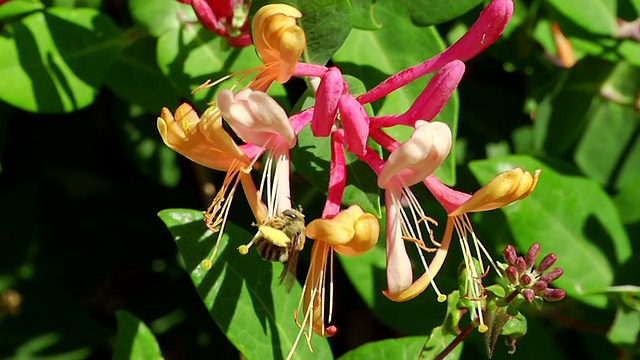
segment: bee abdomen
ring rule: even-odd
[[[256,243],[257,251],[262,258],[269,261],[276,262],[287,262],[289,258],[289,249],[286,247],[280,247],[273,244],[267,241],[264,241],[257,244]]]

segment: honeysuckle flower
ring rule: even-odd
[[[387,209],[387,276],[388,290],[384,293],[394,301],[397,294],[402,294],[413,285],[413,272],[410,260],[404,245],[405,239],[415,243],[427,276],[431,277],[428,264],[421,250],[434,251],[426,246],[424,239],[426,235],[436,247],[440,246],[433,239],[429,223],[432,219],[428,217],[409,187],[422,181],[440,166],[449,153],[452,143],[452,136],[449,128],[446,124],[439,122],[431,123],[419,120],[415,124],[415,129],[410,139],[395,148],[378,173],[378,186],[386,190],[385,195],[385,205]],[[440,300],[444,301],[443,295],[434,287]],[[408,210],[404,209],[403,202],[408,203]],[[424,236],[422,228],[426,230]],[[419,292],[412,295],[417,296]]]
[[[447,255],[455,228],[463,254],[466,283],[466,292],[465,297],[471,301],[473,307],[472,320],[477,321],[479,332],[485,332],[488,328],[484,321],[482,308],[484,296],[484,289],[482,285],[482,279],[484,275],[484,265],[482,253],[498,274],[502,274],[495,262],[477,237],[469,218],[468,213],[492,210],[503,207],[513,202],[527,197],[536,187],[540,173],[540,169],[532,174],[519,167],[499,174],[486,185],[472,195],[467,194],[456,191],[444,185],[433,175],[426,178],[423,182],[448,213],[447,222],[442,240],[429,266],[429,271],[422,276],[402,292],[395,294],[387,294],[392,300],[401,301],[407,300],[426,289],[440,269]]]
[[[251,45],[251,38],[249,32],[249,9],[252,1],[236,0],[178,0],[178,1],[192,6],[199,21],[204,28],[220,36],[225,37],[228,44],[234,47],[245,47]]]
[[[295,21],[303,15],[294,7],[284,4],[270,4],[261,8],[256,12],[252,25],[252,31],[254,38],[254,43],[257,52],[264,65],[260,72],[250,85],[253,89],[265,91],[274,80],[280,83],[288,81],[293,74],[298,60],[306,47],[306,40],[304,32]]]
[[[266,220],[275,216],[292,207],[290,193],[290,160],[289,149],[296,144],[296,136],[293,128],[286,113],[276,101],[264,92],[247,89],[242,90],[234,95],[230,90],[222,90],[218,93],[217,101],[220,111],[224,118],[237,135],[246,142],[264,149],[268,149],[268,154],[258,194],[266,196],[267,218],[256,218],[259,225]]]
[[[297,322],[301,329],[288,357],[292,356],[302,334],[305,334],[308,345],[311,349],[311,339],[312,333],[327,337],[333,336],[338,330],[335,326],[325,326],[325,317],[331,322],[333,303],[331,289],[329,296],[329,314],[325,316],[327,272],[327,262],[329,258],[333,262],[333,250],[344,256],[360,256],[376,245],[380,231],[380,226],[377,218],[373,215],[365,212],[357,205],[351,205],[350,207],[339,212],[332,218],[323,213],[323,218],[314,220],[308,224],[305,230],[306,236],[315,240],[311,252],[311,261],[309,271],[306,278],[301,299],[295,317]],[[330,289],[333,288],[333,273],[330,268]]]
[[[210,259],[203,261],[203,268],[209,268],[217,253],[232,200],[238,183],[242,184],[245,194],[256,219],[266,219],[266,210],[260,199],[260,194],[256,189],[250,174],[254,162],[264,150],[251,144],[240,148],[223,128],[221,110],[215,105],[209,107],[200,118],[190,104],[181,104],[176,111],[175,116],[167,109],[163,108],[157,120],[158,129],[166,145],[180,154],[201,165],[217,170],[227,172],[221,187],[205,215],[205,219],[208,227],[213,230],[219,232],[219,237]]]

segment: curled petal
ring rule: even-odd
[[[235,144],[229,135],[220,126],[218,130],[202,133],[201,128],[202,122],[191,105],[184,103],[177,109],[174,117],[168,109],[163,108],[157,120],[157,127],[166,145],[170,148],[197,163],[206,167],[222,171],[227,171],[236,159],[247,164],[250,162],[248,158]],[[216,118],[205,118],[212,122],[218,121],[221,125],[221,116]]]
[[[338,104],[340,111],[343,126],[345,133],[345,141],[347,150],[356,155],[361,155],[365,153],[367,140],[369,131],[369,124],[370,120],[366,112],[360,103],[351,95],[348,94],[341,97]]]
[[[493,210],[507,205],[515,201],[527,197],[536,187],[541,170],[536,170],[534,174],[524,171],[521,167],[516,168],[499,174],[486,185],[479,190],[470,198],[450,215],[454,216],[469,212],[476,212]]]
[[[340,70],[336,67],[332,67],[326,72],[322,78],[316,93],[316,99],[311,127],[314,136],[319,137],[325,137],[329,135],[338,111],[338,103],[343,94],[344,84]]]
[[[386,188],[392,180],[396,181],[404,187],[413,185],[423,180],[434,172],[442,163],[449,153],[452,143],[452,137],[450,129],[445,123],[437,122],[430,123],[423,121],[417,121],[415,130],[410,139],[399,146],[396,150],[391,153],[382,170],[378,178],[378,185],[382,188]]]
[[[221,90],[217,97],[217,103],[223,116],[235,132],[246,142],[254,144],[264,148],[271,148],[284,143],[290,148],[296,144],[296,137],[286,113],[275,100],[265,93],[246,88],[235,95],[230,90]]]
[[[291,76],[295,68],[297,61],[300,57],[306,46],[306,39],[303,31],[296,23],[296,19],[301,17],[302,15],[298,10],[288,5],[282,4],[270,4],[259,9],[254,18],[252,25],[252,29],[256,50],[264,63],[267,64],[278,63],[275,80],[282,83],[287,81]]]
[[[363,254],[370,249],[377,243],[380,231],[379,223],[377,219],[374,215],[366,213],[357,205],[352,205],[348,209],[341,211],[332,219],[318,219],[314,220],[307,226],[305,231],[307,236],[312,239],[320,240],[333,246],[335,250],[343,255],[350,256],[355,256]]]

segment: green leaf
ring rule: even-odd
[[[422,349],[419,358],[425,360],[433,359],[444,351],[456,338],[460,332],[458,325],[464,313],[458,306],[460,295],[457,289],[447,296],[447,312],[443,325],[435,327],[432,331]],[[444,359],[452,360],[457,359],[461,356],[463,348],[463,344],[461,341]]]
[[[426,26],[435,25],[452,20],[462,15],[481,3],[483,0],[460,0],[456,1],[442,0],[402,0],[402,2],[407,8],[413,22],[420,26]]]
[[[32,14],[24,18],[18,23],[13,23],[6,26],[0,38],[0,77],[5,85],[0,88],[0,99],[27,111],[46,113],[68,112],[80,109],[92,103],[97,95],[108,69],[120,50],[119,31],[109,17],[95,10],[83,8],[79,9],[52,8],[45,11]]]
[[[590,305],[602,308],[606,306],[607,300],[604,295],[592,294],[612,284],[614,280],[613,268],[624,263],[631,257],[631,248],[629,239],[611,200],[598,184],[591,180],[558,172],[551,166],[527,156],[511,156],[478,161],[470,163],[470,169],[480,183],[486,183],[499,173],[520,166],[531,172],[537,169],[542,169],[542,173],[536,189],[529,197],[502,208],[519,249],[526,249],[534,242],[539,242],[543,253],[555,253],[558,258],[557,266],[564,268],[564,275],[554,283],[575,298]]]
[[[7,22],[15,18],[26,15],[30,13],[36,11],[41,10],[45,7],[41,2],[34,0],[13,0],[1,5],[0,8],[0,22]]]
[[[568,18],[576,24],[591,33],[603,35],[614,35],[617,27],[617,11],[616,0],[549,0],[547,4],[564,16]]]
[[[185,17],[185,14],[190,15],[194,22],[197,20],[191,6],[172,0],[156,0],[152,1],[142,0],[132,0],[128,1],[130,14],[135,22],[149,32],[153,36],[158,37],[169,31],[177,29],[181,26],[180,19]]]
[[[352,15],[352,19],[354,28],[365,30],[377,30],[383,25],[377,21],[373,15],[374,10],[375,0],[351,0]]]
[[[420,336],[414,336],[412,337],[408,337],[378,341],[368,343],[346,353],[338,359],[340,360],[393,359],[404,359],[411,360],[416,359],[424,342],[424,337]]]
[[[158,213],[174,237],[186,269],[206,307],[215,321],[228,338],[247,359],[281,359],[286,357],[293,345],[300,329],[296,325],[293,318],[302,292],[300,286],[296,283],[289,294],[280,283],[279,276],[283,265],[264,261],[254,250],[244,256],[239,254],[236,248],[251,239],[253,235],[228,222],[212,267],[208,272],[201,267],[201,261],[211,256],[217,236],[205,227],[201,211],[180,209],[167,209]],[[332,358],[327,340],[316,335],[313,339],[312,343],[315,354],[309,353],[303,337],[294,355],[293,359]]]
[[[116,316],[118,324],[118,330],[115,341],[113,359],[161,359],[162,355],[154,334],[151,331],[143,322],[129,312],[121,311],[116,311]]]
[[[434,27],[425,28],[416,26],[410,22],[406,9],[398,2],[376,2],[374,16],[384,25],[380,30],[372,31],[353,29],[344,44],[333,58],[343,73],[357,77],[365,83],[366,88],[371,89],[391,75],[404,69],[418,64],[441,52],[445,45]],[[400,114],[406,111],[424,89],[431,76],[425,76],[388,95],[384,98],[372,104],[376,115]],[[450,126],[455,140],[457,131],[458,113],[458,97],[456,91],[437,117],[433,120],[445,122]],[[444,163],[435,173],[445,184],[455,184],[455,145]],[[403,126],[398,126],[384,130],[399,141],[405,141],[411,135],[411,129]],[[397,34],[403,34],[400,39]]]
[[[618,306],[615,318],[613,323],[607,334],[607,338],[614,344],[619,345],[633,345],[637,343],[637,338],[640,331],[640,311],[624,306]]]
[[[167,107],[173,112],[178,106],[180,102],[180,95],[185,89],[174,88],[173,85],[161,71],[156,60],[156,52],[157,38],[146,37],[138,40],[124,50],[119,56],[109,71],[105,81],[110,90],[127,102],[138,105],[143,106],[148,113],[159,114],[162,107]]]

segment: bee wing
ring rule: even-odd
[[[284,285],[287,292],[290,292],[296,278],[296,272],[299,254],[303,247],[306,239],[304,231],[296,232],[295,236],[290,246],[289,259],[285,262],[283,270],[279,277],[280,283]]]

